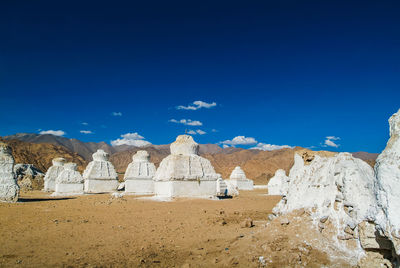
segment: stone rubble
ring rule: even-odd
[[[108,161],[109,157],[108,153],[100,149],[92,155],[93,159],[88,165],[85,170],[83,174],[84,181],[84,191],[87,193],[96,193],[111,192],[116,191],[119,185],[118,176],[111,162]]]
[[[153,178],[155,174],[156,169],[154,164],[150,162],[150,156],[148,152],[143,150],[139,150],[136,154],[132,156],[132,162],[128,166],[124,176],[125,184],[125,193],[131,193],[141,195],[154,194],[154,185]]]
[[[58,176],[64,169],[63,165],[66,161],[65,159],[60,157],[61,158],[54,158],[52,161],[52,165],[47,171],[44,178],[44,188],[43,190],[47,192],[51,192],[55,191],[55,181]]]
[[[12,151],[10,147],[6,144],[0,141],[0,201],[7,202],[17,202],[19,195],[19,188],[14,171],[14,159],[12,155]]]

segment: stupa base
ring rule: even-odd
[[[62,195],[62,196],[69,195],[76,195],[83,194],[84,192],[84,184],[82,183],[77,183],[75,184],[56,184],[55,188],[55,192],[53,195],[53,196],[57,196]]]
[[[84,183],[84,192],[87,193],[104,193],[116,191],[119,185],[119,184],[118,180],[100,180],[86,179]]]
[[[135,179],[129,180],[129,179],[125,181],[125,192],[129,194],[142,195],[150,195],[154,194],[154,181],[150,179]]]
[[[156,196],[165,197],[215,197],[217,194],[217,181],[159,181],[155,181],[154,184],[154,191]]]
[[[253,190],[254,188],[254,184],[252,180],[240,180],[230,179],[229,181],[240,190]]]

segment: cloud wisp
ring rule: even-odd
[[[265,151],[269,151],[278,150],[286,148],[294,148],[293,146],[285,145],[277,145],[261,143],[261,142],[255,146],[249,149],[255,149]]]
[[[92,131],[88,130],[80,130],[80,133],[85,134],[94,134]]]
[[[63,136],[67,133],[61,130],[42,130],[44,131],[40,131],[39,134],[50,134],[56,136]]]
[[[230,146],[243,145],[249,145],[256,144],[257,142],[257,140],[255,138],[251,137],[240,136],[236,136],[231,140],[226,140],[218,143],[221,144]]]
[[[112,112],[111,115],[114,116],[122,116],[122,112]]]
[[[176,109],[181,110],[197,110],[203,108],[209,109],[210,108],[217,106],[217,103],[215,102],[209,103],[201,101],[195,101],[191,104],[190,104],[187,106],[180,105],[176,107]]]
[[[129,145],[139,147],[144,147],[150,145],[151,145],[151,143],[145,140],[145,138],[137,133],[137,132],[133,133],[127,133],[120,136],[122,137],[111,141],[111,145],[114,146],[125,145]]]
[[[175,119],[170,119],[169,122],[180,124],[192,126],[201,126],[204,124],[201,122],[196,120],[186,119],[177,120]]]
[[[332,147],[337,148],[341,145],[339,144],[336,143],[338,142],[334,142],[340,140],[340,137],[332,136],[327,136],[324,142],[323,147]]]
[[[187,133],[191,135],[195,135],[197,134],[202,135],[206,134],[206,132],[202,130],[198,129],[199,130],[189,130]]]

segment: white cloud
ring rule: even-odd
[[[45,130],[41,131],[40,130],[40,134],[49,134],[57,136],[63,136],[67,133],[61,130],[49,130],[43,131]]]
[[[206,134],[206,132],[202,130],[199,129],[195,131],[194,130],[190,130],[186,133],[191,135],[195,135],[197,134],[202,135]]]
[[[89,130],[80,130],[80,133],[85,134],[93,134],[93,132]]]
[[[120,112],[112,112],[112,115],[115,116],[122,116],[122,113]]]
[[[206,132],[202,130],[198,129],[200,130],[196,130],[196,131],[199,135],[203,135],[207,133]]]
[[[229,148],[229,145],[224,144],[222,147],[225,148]]]
[[[215,102],[209,103],[201,101],[195,101],[194,100],[193,105],[184,106],[182,105],[177,106],[176,109],[181,110],[197,110],[202,108],[206,108],[208,109],[216,106],[218,104]]]
[[[260,150],[267,151],[277,150],[285,148],[294,148],[293,146],[285,145],[279,145],[267,144],[259,142],[255,147],[249,148],[252,149],[256,149]]]
[[[252,137],[238,136],[236,137],[235,137],[231,140],[227,140],[220,142],[220,144],[224,144],[233,146],[238,145],[248,145],[255,144],[258,142]]]
[[[179,121],[175,119],[171,119],[170,121],[169,119],[169,122],[173,122],[174,123],[187,125],[194,126],[201,126],[203,125],[202,122],[195,120],[187,119],[183,119],[179,120]]]
[[[331,136],[327,136],[325,141],[324,142],[323,147],[333,147],[337,148],[341,145],[333,141],[341,140],[340,139],[339,137]]]
[[[142,147],[146,146],[151,145],[151,143],[145,140],[144,137],[135,132],[136,133],[128,133],[121,135],[121,138],[114,140],[111,141],[111,145],[113,146],[124,145],[130,145],[138,147]]]
[[[80,124],[87,126],[89,124],[87,122],[83,122]]]
[[[218,132],[218,130],[214,129],[210,130],[213,132]]]

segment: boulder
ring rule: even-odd
[[[11,149],[7,144],[0,142],[0,201],[7,202],[15,202],[18,200],[19,192],[19,188],[14,171],[14,160]]]
[[[154,185],[153,178],[155,174],[156,170],[155,165],[150,162],[150,156],[147,151],[141,150],[132,156],[132,162],[128,166],[124,176],[125,184],[125,193],[131,193],[141,195],[154,194]]]
[[[44,189],[42,190],[49,192],[55,191],[55,180],[64,169],[63,165],[67,161],[63,158],[54,158],[52,161],[52,165],[47,171],[44,178]]]
[[[108,161],[109,157],[108,153],[100,149],[92,155],[93,159],[88,165],[85,170],[83,174],[84,181],[84,188],[85,192],[90,193],[96,193],[111,192],[117,190],[119,185],[118,178],[117,174],[112,163]]]

